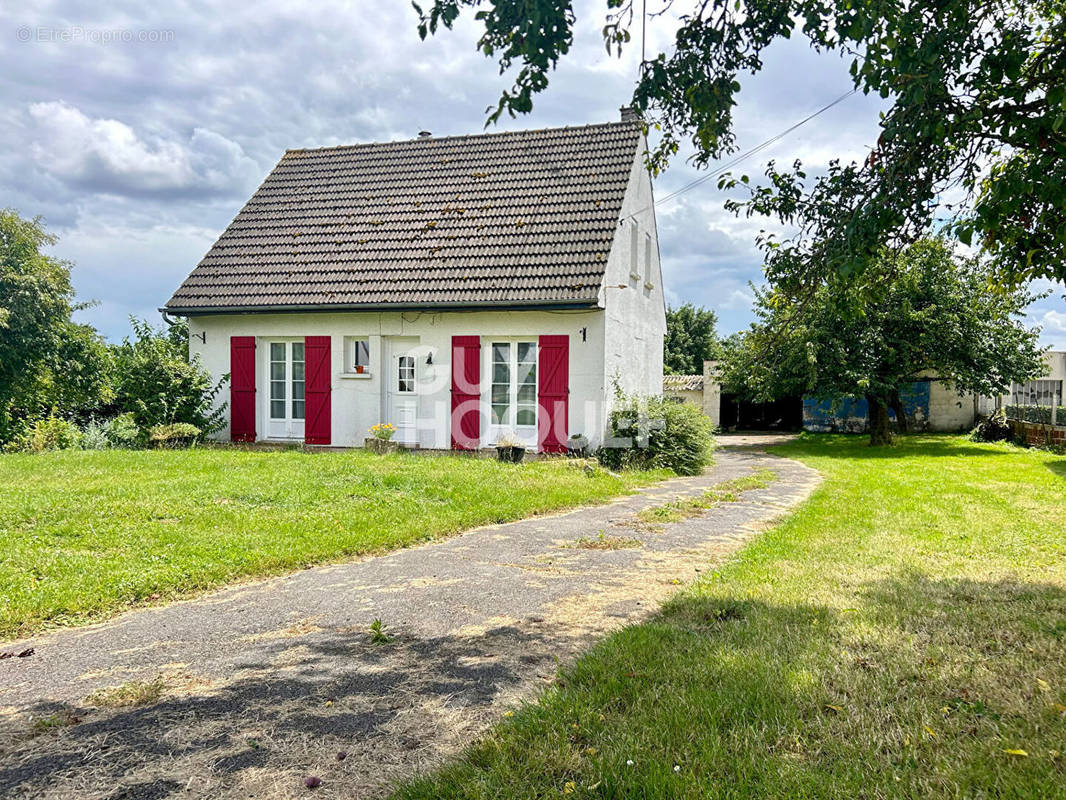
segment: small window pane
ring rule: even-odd
[[[510,372],[509,365],[497,363],[493,367],[493,382],[506,384],[510,382]]]
[[[536,344],[531,342],[520,342],[517,346],[517,358],[520,363],[535,363],[536,359]]]
[[[270,374],[271,380],[284,380],[286,376],[286,365],[284,361],[280,362],[271,362],[270,367]]]
[[[491,391],[491,402],[494,404],[503,404],[505,405],[509,403],[509,386],[506,384],[493,384]]]
[[[270,346],[270,357],[272,361],[285,361],[285,347],[284,343],[278,342],[272,342]]]
[[[533,405],[536,401],[536,387],[532,385],[521,385],[518,390],[518,403],[526,405]]]
[[[305,413],[305,408],[304,401],[300,400],[301,401],[293,401],[292,408],[293,406],[293,419],[304,419]]]
[[[304,361],[304,342],[294,342],[292,345],[292,357],[293,361]]]
[[[301,361],[293,362],[293,382],[297,381],[302,382],[305,377],[304,372],[305,364]]]
[[[368,340],[355,340],[353,343],[353,350],[354,366],[358,366],[369,367],[369,344]]]
[[[492,345],[493,355],[493,361],[499,363],[510,363],[510,343],[495,343]]]
[[[285,381],[271,381],[270,388],[270,392],[271,399],[279,399],[283,400],[286,396],[285,385]]]
[[[535,410],[531,407],[519,407],[517,414],[517,424],[524,426],[532,426],[536,424]]]
[[[492,407],[492,420],[493,424],[501,425],[507,423],[508,405],[496,405],[495,403]]]
[[[271,418],[276,419],[284,419],[285,413],[285,404],[284,400],[272,400],[270,404],[271,414]]]
[[[294,400],[303,400],[305,396],[305,384],[302,380],[298,382],[294,381],[292,385],[292,395]]]
[[[520,364],[518,367],[518,373],[517,377],[519,385],[535,385],[536,381],[536,368],[535,364]]]

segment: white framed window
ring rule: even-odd
[[[645,233],[644,251],[645,279],[645,287],[649,289],[654,288],[653,275],[652,240],[650,233]]]
[[[370,337],[362,336],[350,336],[345,338],[345,364],[344,373],[351,374],[369,374],[371,370],[370,345]]]
[[[490,424],[495,430],[494,435],[521,429],[535,433],[537,422],[537,342],[528,340],[493,340],[489,347],[489,373],[491,380],[489,390]]]
[[[397,392],[403,394],[410,394],[415,392],[415,357],[412,355],[400,355],[397,360]]]

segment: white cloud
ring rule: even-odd
[[[76,261],[74,280],[81,296],[103,301],[91,318],[113,337],[124,334],[126,313],[144,314],[164,302],[286,148],[414,137],[423,128],[442,136],[482,131],[486,110],[513,79],[477,51],[478,29],[468,12],[453,29],[420,42],[410,5],[321,0],[313,14],[282,0],[266,0],[243,6],[208,0],[150,6],[137,1],[43,0],[30,8],[0,8],[0,26],[10,31],[22,25],[173,30],[173,40],[165,44],[18,44],[14,36],[0,37],[0,186],[8,203],[29,217],[42,212],[60,239],[56,254]],[[750,319],[748,282],[761,283],[761,258],[753,238],[770,221],[738,219],[721,208],[724,197],[713,178],[659,209],[666,286],[671,302],[688,300],[718,309],[724,332],[743,328]],[[600,34],[607,8],[603,0],[574,2],[578,23],[574,44],[529,117],[502,120],[498,130],[613,121],[631,95],[639,58],[639,35],[620,59],[606,54]],[[770,48],[762,75],[740,77],[744,88],[736,114],[739,149],[750,149],[850,88],[846,65],[834,56],[818,55],[799,37]],[[785,164],[801,157],[814,173],[830,155],[861,158],[876,129],[877,100],[856,95],[736,169],[757,176],[770,156]],[[707,173],[690,168],[685,149],[655,184],[658,198]],[[680,9],[648,22],[648,54],[670,45]]]
[[[246,156],[239,145],[210,130],[195,129],[186,143],[160,137],[141,137],[132,127],[115,119],[91,118],[78,109],[63,102],[36,102],[29,106],[33,137],[30,154],[37,166],[60,180],[99,193],[138,195],[189,193],[205,195],[243,193],[259,171],[256,164]]]
[[[1045,332],[1057,334],[1066,334],[1066,313],[1048,310],[1040,318],[1040,322]]]

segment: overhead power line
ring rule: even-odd
[[[670,201],[713,178],[721,177],[738,164],[759,153],[771,146],[813,119],[837,105],[857,92],[859,88],[853,88],[786,129],[756,146],[738,155],[716,171],[703,176],[694,180],[671,193],[655,201],[653,205],[657,206]],[[645,211],[647,207],[631,214],[628,218]]]

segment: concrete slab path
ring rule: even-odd
[[[131,612],[99,625],[59,631],[1,648],[35,650],[33,657],[0,661],[0,796],[46,798],[293,797],[307,794],[301,780],[312,773],[323,778],[317,797],[379,797],[393,781],[441,763],[512,707],[552,682],[558,666],[611,630],[641,620],[678,588],[712,567],[758,531],[806,498],[820,480],[813,470],[760,449],[782,437],[724,437],[713,468],[698,477],[671,480],[602,506],[470,531],[440,542],[225,589],[192,600]],[[760,469],[774,470],[776,481],[684,521],[650,529],[635,518],[639,510],[686,497]],[[156,701],[136,707],[101,708],[85,701],[91,693],[119,686],[160,694]],[[596,549],[579,545],[600,535],[630,540],[621,549]],[[375,644],[367,631],[380,618],[391,641]]]

